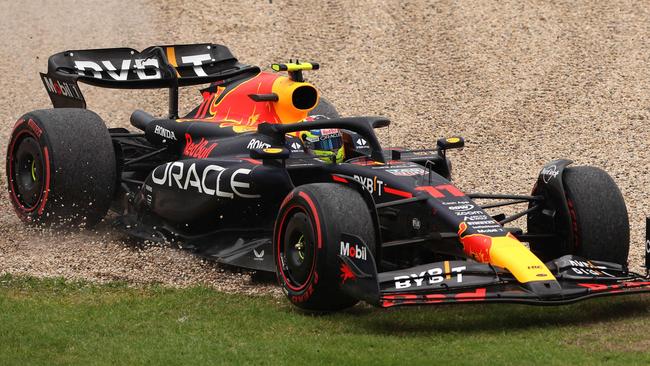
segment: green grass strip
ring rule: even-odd
[[[380,310],[361,305],[340,314],[316,316],[298,312],[283,299],[224,294],[207,288],[172,289],[156,286],[133,288],[121,283],[98,285],[60,280],[4,276],[0,278],[0,365],[147,365],[206,365],[229,364],[264,365],[290,364],[385,365],[492,365],[496,364],[515,365],[650,364],[650,296],[635,296],[595,300],[563,307],[535,307],[519,305],[471,305]]]

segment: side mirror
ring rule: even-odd
[[[460,137],[450,137],[448,138],[442,138],[437,140],[437,145],[440,150],[444,150],[456,148],[460,148],[464,147],[464,138]]]

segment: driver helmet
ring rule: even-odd
[[[306,150],[312,153],[325,162],[335,163],[341,163],[345,156],[342,136],[339,129],[313,129],[315,130],[304,131],[300,132],[300,137],[304,145]]]

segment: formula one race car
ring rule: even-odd
[[[380,117],[340,118],[334,107],[322,98],[314,86],[304,81],[303,72],[317,69],[319,64],[295,62],[272,65],[273,73],[239,63],[225,46],[212,44],[153,46],[141,52],[126,48],[68,51],[52,55],[42,79],[55,108],[26,113],[15,124],[7,154],[8,191],[16,212],[24,222],[46,225],[95,225],[112,209],[112,225],[132,236],[158,242],[172,241],[225,264],[275,273],[290,301],[300,308],[327,312],[347,308],[362,300],[382,308],[400,305],[472,302],[514,302],[532,304],[563,304],[597,296],[650,291],[650,279],[628,271],[629,227],[625,203],[615,183],[604,171],[593,167],[569,167],[570,160],[556,160],[543,167],[530,195],[464,193],[452,183],[448,151],[465,146],[462,137],[440,138],[433,149],[413,150],[381,147],[373,129],[388,126],[388,119]],[[109,88],[169,88],[169,116],[160,119],[138,110],[132,113],[131,123],[138,131],[106,127],[101,118],[86,107],[78,82]],[[178,88],[206,83],[201,104],[181,119],[178,114]],[[523,204],[520,213],[509,215],[492,211],[498,207]],[[527,230],[507,225],[525,217]]]

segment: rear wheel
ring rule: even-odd
[[[329,118],[339,118],[340,116],[334,105],[330,103],[327,99],[321,97],[316,107],[308,114],[313,117],[322,116]]]
[[[342,234],[352,235],[362,240],[374,252],[375,239],[373,222],[367,205],[359,193],[351,188],[336,184],[306,184],[293,190],[284,201],[280,209],[274,232],[274,257],[276,261],[276,270],[279,282],[291,302],[302,309],[316,311],[335,311],[350,307],[357,303],[356,299],[350,297],[341,290],[341,275],[339,254]]]
[[[104,217],[109,207],[115,190],[116,174],[115,158],[109,133],[100,117],[91,111],[79,109],[53,109],[33,111],[20,118],[14,128],[7,152],[6,169],[10,198],[17,214],[24,222],[51,225],[79,225],[92,226]]]

